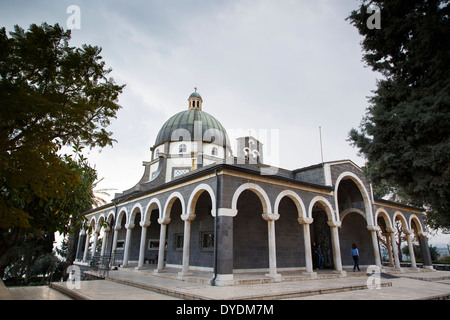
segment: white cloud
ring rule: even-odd
[[[75,4],[81,7],[81,30],[73,30],[73,45],[87,43],[103,47],[102,55],[117,82],[127,84],[120,99],[122,107],[110,128],[118,142],[113,148],[106,148],[100,153],[94,150],[89,155],[91,162],[95,163],[101,177],[106,177],[100,186],[127,189],[136,183],[143,172],[142,161],[149,160],[151,147],[162,124],[172,115],[187,108],[187,98],[196,85],[204,100],[204,110],[212,114],[229,130],[254,128],[280,130],[280,166],[291,169],[320,162],[319,136],[318,127],[322,126],[324,153],[325,160],[349,158],[359,164],[363,163],[345,140],[351,127],[357,127],[367,104],[366,97],[375,86],[375,75],[363,67],[358,33],[344,20],[356,4],[351,2],[326,0],[310,1],[253,1],[247,0],[231,1],[94,1],[72,1],[42,2],[17,1],[0,4],[0,17],[10,31],[15,22],[26,28],[32,23],[57,22],[65,26],[67,5]]]

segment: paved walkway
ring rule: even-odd
[[[319,275],[319,279],[313,280],[308,279],[298,280],[300,278],[286,279],[282,282],[242,284],[233,286],[215,287],[205,283],[186,281],[165,277],[155,276],[149,272],[135,271],[131,269],[124,270],[111,271],[108,280],[94,280],[81,282],[81,289],[74,290],[80,299],[92,299],[96,300],[109,299],[167,299],[171,298],[184,299],[219,300],[245,300],[290,299],[327,299],[336,300],[340,299],[353,300],[406,300],[421,299],[450,298],[450,272],[445,271],[429,272],[383,274],[380,289],[367,289],[368,276],[363,273],[355,274],[349,272],[347,277],[339,277],[324,273]],[[55,284],[60,287],[68,287],[63,283]],[[253,280],[258,276],[253,275]]]
[[[66,283],[54,283],[51,287],[70,294],[72,298],[90,300],[144,300],[199,299],[225,300],[240,299],[271,299],[302,300],[306,299],[335,300],[408,300],[421,299],[450,298],[450,272],[446,271],[408,273],[396,273],[382,276],[380,289],[367,289],[367,275],[348,273],[348,277],[338,278],[325,274],[319,274],[319,280],[310,280],[297,278],[287,279],[283,282],[243,284],[224,287],[214,287],[204,283],[177,280],[153,275],[149,272],[135,271],[131,269],[110,271],[109,280],[99,280],[81,281],[79,288],[69,290]],[[0,281],[0,299],[11,299],[67,299],[68,297],[48,287],[30,287],[8,288],[2,287]]]
[[[74,300],[66,295],[48,286],[26,286],[24,287],[17,287],[7,288],[11,295],[12,300]]]

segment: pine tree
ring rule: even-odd
[[[382,75],[373,96],[369,99],[370,104],[358,130],[353,128],[349,134],[349,140],[367,160],[367,172],[372,183],[376,185],[389,184],[407,195],[404,199],[407,203],[424,207],[427,211],[427,223],[433,227],[450,228],[450,55],[450,5],[448,0],[374,0],[362,2],[360,8],[352,12],[348,19],[364,38],[362,42],[363,58],[367,65]],[[373,15],[367,9],[376,5],[380,10],[381,28],[368,28],[366,21]]]

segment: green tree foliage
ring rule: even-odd
[[[92,189],[96,174],[79,152],[84,146],[103,147],[113,144],[112,133],[105,130],[119,109],[118,98],[124,86],[115,84],[114,80],[107,77],[111,70],[106,68],[99,47],[87,45],[77,48],[69,46],[70,31],[65,31],[56,23],[53,27],[45,23],[40,26],[32,24],[27,32],[17,26],[8,36],[4,27],[0,29],[0,235],[0,258],[12,247],[23,233],[56,232],[67,233],[83,220],[82,212],[91,207]],[[60,155],[61,146],[72,145],[77,157]]]
[[[348,19],[364,38],[362,44],[364,61],[375,71],[380,72],[383,77],[378,83],[359,129],[352,129],[349,134],[349,139],[367,159],[367,170],[370,180],[376,185],[384,186],[378,189],[388,191],[385,186],[389,185],[402,192],[404,201],[410,204],[422,206],[427,209],[427,222],[433,227],[450,228],[450,57],[450,5],[448,0],[374,0],[363,1],[359,9],[352,12]],[[374,5],[381,9],[381,29],[369,29],[366,23],[372,12],[367,13],[367,8]]]

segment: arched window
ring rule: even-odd
[[[246,161],[250,160],[249,159],[249,157],[250,149],[248,148],[244,148],[244,156]]]
[[[187,148],[186,149],[186,145],[185,144],[181,144],[179,147],[179,153],[185,153]]]
[[[259,153],[257,150],[253,150],[253,155],[254,161],[255,159],[258,164],[260,162],[259,159],[260,154]]]
[[[215,156],[217,156],[218,155],[218,151],[217,147],[213,147],[212,151],[212,155]]]

